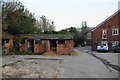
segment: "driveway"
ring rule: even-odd
[[[63,74],[59,77],[68,78],[116,78],[118,77],[118,73],[117,71],[113,72],[110,72],[110,71],[101,61],[97,59],[92,56],[91,56],[88,54],[85,53],[81,54],[82,55],[67,58],[67,59],[63,64],[65,65],[62,65],[62,67],[64,70]]]
[[[118,61],[119,61],[118,58],[119,60],[120,54],[120,53],[116,53],[110,52],[105,53],[101,52],[102,53],[98,53],[95,51],[91,51],[91,46],[79,47],[81,46],[74,48],[76,50],[74,51],[83,52],[92,56],[99,60],[109,69],[112,74],[118,75],[118,73],[120,70],[120,65]]]
[[[100,53],[99,51],[99,53],[95,51],[91,51],[91,46],[88,46],[82,47],[79,46],[73,49],[76,51],[90,54],[94,54],[99,57],[102,58],[103,58],[114,64],[119,65],[118,63],[118,59],[120,56],[120,54],[118,53],[108,52],[106,53],[102,52]]]

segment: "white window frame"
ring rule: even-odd
[[[107,39],[107,29],[103,29],[102,32],[102,39]],[[106,38],[103,37],[106,35]]]
[[[119,43],[119,41],[112,41],[112,46],[118,45]]]
[[[112,35],[119,35],[119,31],[118,28],[114,28],[116,29],[112,29]],[[115,34],[114,32],[115,30]]]
[[[101,41],[102,44],[107,44],[108,46],[108,41]]]

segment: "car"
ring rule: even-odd
[[[114,50],[112,51],[116,52],[120,52],[120,45],[116,45],[115,47],[114,45]]]
[[[97,52],[103,51],[108,52],[109,51],[108,44],[102,43],[100,43],[97,47]]]

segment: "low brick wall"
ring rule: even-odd
[[[25,44],[21,44],[20,47],[20,51],[28,51],[28,44],[27,40],[25,40]]]
[[[57,44],[57,53],[59,54],[63,54],[67,53],[66,50],[66,45],[62,44]]]
[[[50,41],[48,40],[42,40],[43,48],[41,48],[45,51],[43,52],[46,52],[50,51]]]
[[[70,54],[73,50],[73,40],[66,40],[66,42],[65,40],[66,44],[57,44],[57,53],[60,54]]]
[[[34,52],[37,53],[43,53],[44,52],[43,45],[41,44],[34,44]]]
[[[11,47],[12,49],[13,47],[13,40],[11,38],[8,44],[7,42],[5,45],[6,48],[7,46],[7,51],[9,52]]]

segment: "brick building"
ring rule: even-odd
[[[7,33],[3,33],[2,36],[2,50],[3,52],[1,53],[5,54],[9,52],[10,52],[10,51],[13,47],[13,36]]]
[[[96,50],[98,44],[101,43],[107,43],[109,46],[109,50],[112,50],[114,46],[120,43],[120,10],[119,10],[116,12],[111,16],[97,26],[92,30],[92,50]]]
[[[42,53],[47,52],[53,50],[51,51],[55,51],[59,54],[70,54],[73,50],[73,42],[74,44],[73,40],[73,36],[72,35],[68,35],[67,33],[67,35],[63,34],[36,34],[31,36],[27,38],[25,38],[23,39],[21,44],[20,47],[20,51],[24,51],[22,50],[38,53]]]

